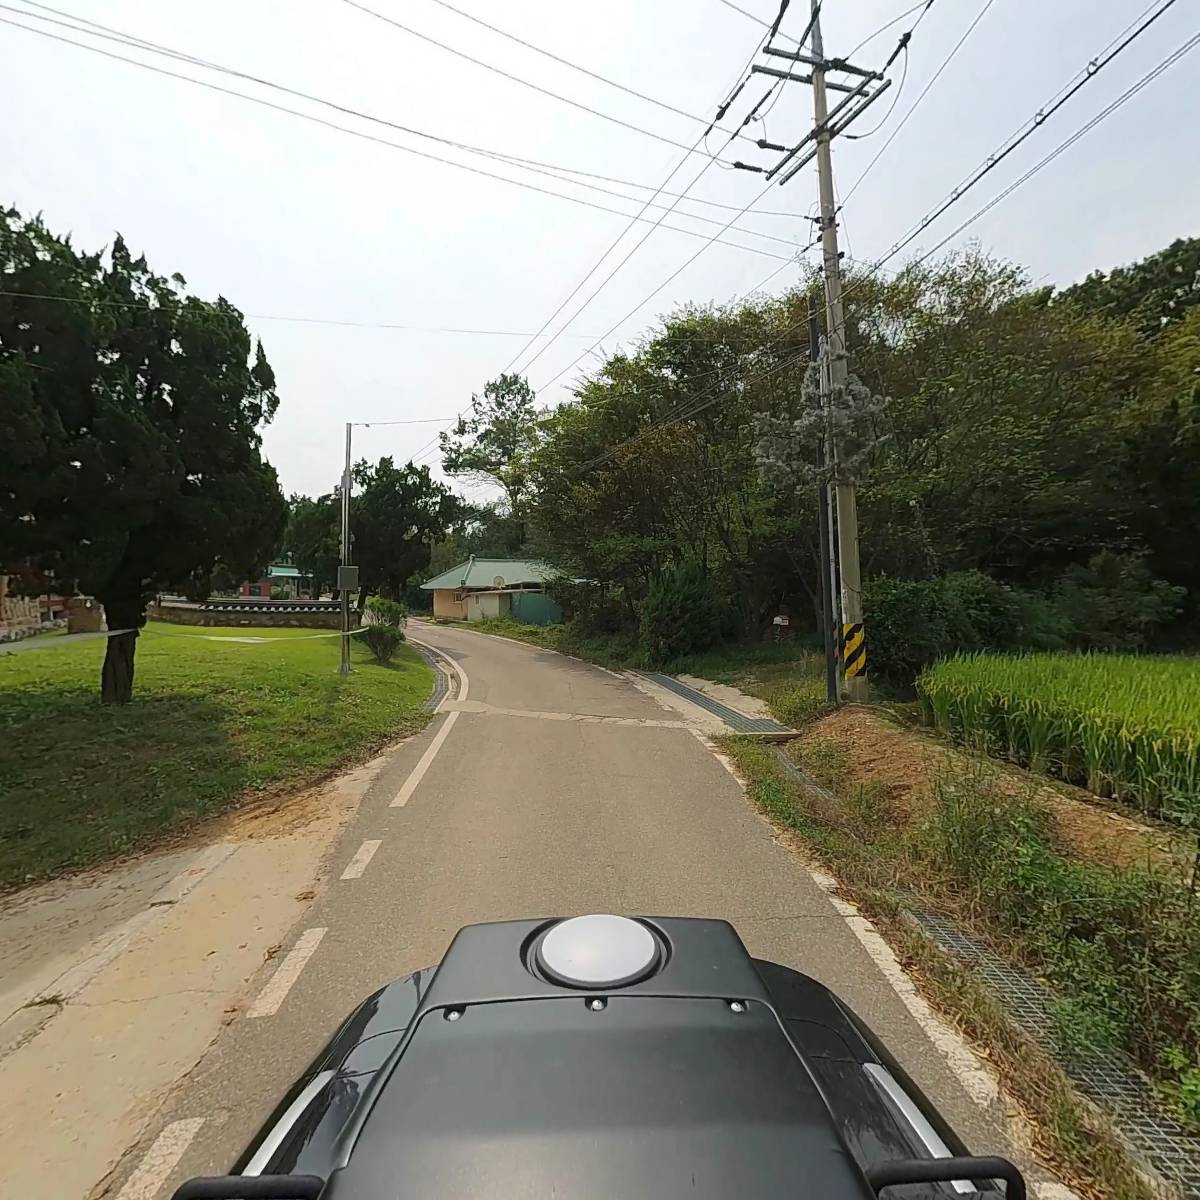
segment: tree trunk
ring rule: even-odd
[[[127,704],[132,698],[136,644],[140,628],[144,620],[144,606],[137,605],[105,603],[106,620],[110,629],[121,629],[130,631],[107,638],[101,677],[101,701],[105,704]]]

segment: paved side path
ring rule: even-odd
[[[428,729],[393,753],[337,844],[326,884],[273,960],[251,979],[239,1015],[157,1114],[104,1191],[123,1200],[159,1200],[185,1175],[223,1171],[349,1008],[382,982],[438,959],[455,931],[465,923],[522,916],[597,911],[727,917],[754,953],[808,971],[831,986],[869,1021],[965,1136],[980,1151],[1003,1150],[1002,1115],[987,1098],[987,1078],[953,1038],[938,1046],[885,972],[867,928],[838,904],[753,810],[735,779],[683,715],[620,677],[549,652],[464,631],[412,623],[411,632],[451,656],[466,676]],[[59,1194],[47,1179],[45,1192],[24,1191],[24,1200]]]

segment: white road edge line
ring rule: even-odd
[[[381,840],[365,840],[340,876],[341,880],[353,880],[361,877],[381,844]]]
[[[998,1079],[981,1061],[952,1027],[936,1015],[905,971],[889,945],[870,921],[837,894],[839,885],[833,876],[812,864],[801,862],[802,866],[825,894],[921,1029],[946,1060],[949,1067],[972,1101],[981,1108],[988,1109],[1000,1095]],[[697,737],[735,778],[745,795],[745,783],[731,762],[698,732]]]
[[[901,1001],[936,1048],[942,1053],[950,1068],[973,1101],[982,1108],[988,1108],[999,1097],[999,1084],[994,1074],[984,1067],[962,1038],[934,1012],[903,968],[890,946],[871,922],[853,906],[836,894],[838,884],[834,877],[811,865],[806,869],[847,923],[855,936],[883,974]]]
[[[388,807],[404,807],[425,775],[460,714],[459,710],[452,710],[446,716],[443,724],[402,787]]]
[[[247,1018],[256,1018],[274,1015],[280,1008],[305,965],[317,948],[326,932],[327,928],[311,928],[304,932],[259,994],[247,1012]]]
[[[154,1200],[162,1186],[185,1152],[207,1119],[199,1117],[175,1121],[164,1128],[119,1192],[117,1200]]]
[[[421,639],[409,636],[408,640],[413,644],[421,646],[450,664],[454,670],[459,683],[459,694],[454,698],[460,702],[468,699],[469,689],[469,679],[465,671],[461,666],[448,652]],[[447,697],[444,697],[435,711],[441,711]]]

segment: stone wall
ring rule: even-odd
[[[200,605],[183,602],[151,604],[147,610],[148,619],[170,623],[206,627],[286,627],[313,628],[337,630],[341,628],[341,612],[333,608],[322,611],[294,611],[284,608],[269,608],[256,606],[247,610],[226,608],[208,609]],[[352,609],[351,622],[354,628],[359,624],[357,612]]]
[[[7,576],[0,575],[0,625],[9,629],[36,627],[42,623],[40,599],[35,596],[21,596],[10,594],[7,589]]]

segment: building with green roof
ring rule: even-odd
[[[435,618],[473,621],[509,617],[525,623],[543,625],[562,621],[562,609],[546,592],[545,584],[558,573],[551,567],[536,560],[481,558],[472,557],[423,583],[421,588],[433,592],[433,614]]]

